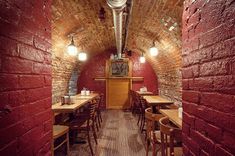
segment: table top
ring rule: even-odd
[[[98,96],[98,94],[97,93],[93,93],[89,95],[83,95],[79,94],[75,95],[76,99],[92,99]]]
[[[153,92],[145,91],[146,92],[135,91],[140,95],[153,95]]]
[[[160,109],[160,113],[164,114],[163,115],[168,117],[170,121],[174,123],[175,125],[181,129],[182,129],[182,120],[183,119],[179,118],[178,113],[178,109]]]
[[[91,100],[98,96],[100,94],[94,93],[95,94],[91,94],[86,96],[79,95],[81,94],[75,95],[75,103],[73,104],[68,104],[70,105],[67,104],[61,105],[61,102],[57,103],[52,105],[52,108],[53,112],[67,113],[71,113],[75,111],[84,105]]]
[[[145,98],[147,102],[151,105],[168,105],[173,104],[173,101],[170,101],[160,96],[156,95],[149,95],[147,96],[143,96],[144,100]]]

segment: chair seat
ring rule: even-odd
[[[174,147],[174,156],[182,156],[183,154],[182,147]],[[168,153],[170,153],[170,148],[168,148]]]
[[[53,125],[53,139],[59,138],[61,136],[65,134],[69,131],[69,127],[68,126],[58,125]]]
[[[160,130],[155,130],[157,131],[154,131],[155,136],[157,140],[157,142],[161,143],[161,135]],[[153,140],[153,133],[151,133],[151,140]],[[174,144],[177,144],[178,143],[174,138]],[[168,139],[167,137],[169,143],[170,139],[168,136]]]
[[[84,118],[78,118],[74,119],[68,123],[68,126],[71,128],[75,127],[73,128],[78,127],[79,127],[85,123],[86,123],[87,120]]]

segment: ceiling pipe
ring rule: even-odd
[[[126,3],[127,0],[107,0],[107,4],[110,6],[113,11],[114,26],[115,32],[116,43],[117,49],[118,57],[121,58],[122,46],[122,24],[123,16],[122,18],[124,7],[125,9]]]
[[[133,5],[133,0],[127,0],[127,9],[128,13],[127,14],[126,20],[125,24],[126,22],[124,37],[124,42],[123,49],[127,49],[127,45],[128,35],[128,31],[129,25],[131,21],[131,17]]]

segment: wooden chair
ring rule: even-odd
[[[131,90],[129,91],[131,98],[131,111],[134,115],[136,108],[136,102],[135,95],[135,91]]]
[[[53,134],[52,149],[52,155],[54,156],[54,151],[58,149],[60,147],[66,143],[67,153],[68,156],[69,154],[69,128],[68,126],[58,125],[53,125]],[[58,145],[55,146],[55,143],[57,139],[62,138],[63,135],[64,137],[64,139],[59,141]]]
[[[94,126],[96,126],[98,132],[99,130],[99,124],[98,113],[98,109],[99,105],[98,107],[100,101],[100,97],[98,97],[91,102],[94,104],[95,109],[92,119],[92,123],[93,121]]]
[[[152,112],[152,108],[147,108],[145,111],[146,128],[146,140],[147,144],[146,151],[146,156],[148,156],[149,148],[149,147],[152,143],[152,148],[153,150],[152,155],[155,156],[156,156],[157,153],[156,152],[160,151],[160,147],[159,149],[157,149],[157,145],[161,146],[160,145],[161,143],[160,136],[160,132],[159,130],[155,130],[155,126],[156,122],[158,123],[160,119],[160,118],[165,117],[161,114],[155,114]]]
[[[148,107],[147,102],[144,98],[143,100],[143,97],[140,97],[140,105],[141,103],[140,109],[141,113],[140,111],[140,129],[142,133],[144,131],[145,121],[145,111]]]
[[[104,94],[101,93],[99,97],[98,106],[96,112],[97,112],[97,116],[99,127],[101,127],[102,118],[101,111],[101,105],[103,104],[104,100]]]
[[[98,101],[94,100],[90,103],[89,103],[87,111],[84,112],[82,116],[79,116],[72,120],[69,124],[70,129],[73,131],[73,142],[76,137],[76,132],[80,132],[83,131],[85,132],[87,136],[87,140],[90,148],[91,154],[92,156],[94,155],[91,142],[90,135],[90,131],[92,130],[95,142],[97,145],[97,137],[95,127],[95,119],[94,121],[96,106],[97,108],[97,102]]]
[[[160,125],[161,139],[161,150],[162,156],[182,156],[182,147],[176,147],[175,144],[175,139],[180,138],[181,138],[181,133],[182,133],[180,129],[171,125],[168,117],[164,117],[159,120]]]
[[[135,97],[136,109],[136,113],[138,114],[138,118],[137,125],[140,125],[141,128],[141,121],[143,113],[143,110],[141,100],[141,96],[139,94],[135,93]]]

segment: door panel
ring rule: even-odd
[[[118,78],[116,79],[109,79],[107,83],[107,108],[110,109],[124,109],[129,108],[130,103],[129,100],[130,81],[129,79],[122,78],[118,79]]]

